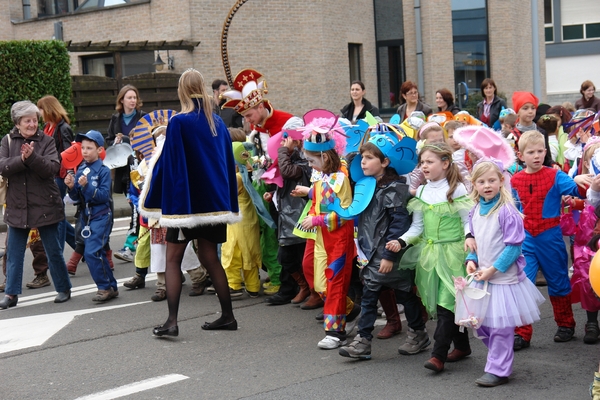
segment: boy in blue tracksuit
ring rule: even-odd
[[[98,157],[104,144],[104,139],[100,132],[91,130],[85,134],[77,134],[76,141],[81,142],[81,149],[84,161],[79,167],[75,176],[68,174],[65,180],[71,199],[78,201],[82,204],[81,222],[83,228],[81,234],[85,241],[84,256],[92,277],[99,289],[92,301],[103,302],[118,296],[117,284],[109,265],[105,249],[112,227],[111,196],[111,182],[110,171]]]

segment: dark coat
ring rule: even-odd
[[[122,113],[116,113],[112,115],[105,140],[105,148],[109,146],[113,145],[117,133],[124,133],[123,142],[128,143],[130,142],[128,136],[129,132],[126,133],[121,131]],[[145,112],[140,110],[136,110],[136,114],[132,118],[134,128],[140,118],[147,114]]]
[[[590,102],[589,107],[586,107],[589,109],[595,110],[595,112],[596,112],[600,111],[600,98],[593,96],[593,97]],[[576,109],[581,109],[585,108],[585,100],[583,96],[581,98],[576,101],[575,106]]]
[[[113,193],[122,193],[126,194],[129,187],[131,169],[129,165],[128,165],[115,169],[115,173],[113,185]],[[112,146],[116,137],[116,134],[121,132],[122,113],[116,113],[112,115],[105,140],[105,148]],[[147,114],[143,111],[137,110],[135,115],[133,117],[133,126],[135,127],[140,118]],[[123,132],[124,133],[123,140],[124,143],[130,143],[129,136]]]
[[[424,116],[428,116],[432,114],[432,108],[427,104],[419,100],[416,107],[415,111],[421,111],[426,115]],[[404,122],[407,105],[406,101],[405,103],[399,106],[397,110],[397,115],[398,113],[400,117],[403,122]]]
[[[503,107],[507,108],[505,101],[501,97],[495,96],[490,107],[489,122],[488,126],[493,128],[494,123],[499,119],[499,115]],[[477,104],[477,113],[476,118],[481,119],[484,109],[483,100]]]
[[[291,245],[305,242],[305,239],[299,237],[293,234],[293,230],[301,215],[307,201],[307,197],[293,197],[290,193],[297,185],[310,186],[310,182],[311,168],[306,160],[301,157],[299,151],[296,150],[290,153],[287,148],[282,146],[278,150],[278,164],[283,180],[283,187],[277,189],[278,201],[278,240],[280,245]]]
[[[60,169],[60,165],[54,139],[46,135],[40,130],[30,138],[24,139],[15,127],[11,132],[2,139],[0,146],[0,172],[9,181],[8,185],[4,220],[8,226],[21,229],[46,226],[60,222],[65,219],[64,208],[58,187],[55,182],[54,178]],[[25,142],[34,144],[34,152],[23,162],[21,158],[21,147]],[[11,141],[9,145],[9,134]]]
[[[73,133],[70,125],[63,120],[61,120],[54,131],[53,136],[58,155],[59,161],[62,161],[61,153],[65,150],[71,147],[72,143],[74,139]],[[57,174],[57,178],[63,179],[67,171],[61,170],[62,174]]]
[[[451,112],[454,116],[455,115],[462,110],[457,106],[458,105],[453,104],[449,106],[448,106],[446,110],[447,111]],[[438,107],[438,112],[442,112],[441,111]]]
[[[374,116],[380,116],[379,109],[373,105],[367,100],[364,97],[362,100],[363,107],[356,119],[356,121],[366,118],[366,111],[370,112]],[[353,121],[355,107],[353,102],[351,102],[345,106],[341,110],[341,116],[351,121]]]

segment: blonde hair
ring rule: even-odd
[[[183,73],[179,79],[178,90],[177,90],[182,109],[181,113],[190,113],[196,109],[196,102],[200,103],[200,110],[197,112],[203,112],[205,116],[213,136],[217,136],[215,121],[213,117],[212,104],[211,96],[208,95],[204,84],[204,79],[200,72],[192,68],[190,68]]]
[[[446,171],[446,176],[449,186],[446,196],[449,203],[453,203],[453,195],[459,183],[463,183],[462,178],[457,165],[453,161],[452,155],[454,150],[446,143],[438,143],[434,144],[426,144],[422,149],[419,155],[419,164],[420,166],[422,156],[427,150],[443,161],[448,161],[449,165]]]
[[[586,166],[586,162],[591,163],[591,158],[592,158],[595,151],[595,150],[600,148],[600,143],[594,143],[587,147],[584,151],[582,157],[583,162],[582,167],[582,174],[589,174],[590,172],[588,167]]]
[[[426,140],[430,132],[434,131],[443,133],[442,134],[444,140],[447,139],[447,131],[438,124],[434,123],[430,125],[432,126],[427,126],[425,129],[420,132],[419,133],[419,139]]]
[[[518,147],[520,152],[524,152],[527,147],[533,145],[537,145],[541,144],[545,149],[545,140],[543,134],[536,130],[531,130],[523,133],[518,141]]]
[[[483,175],[490,171],[492,171],[496,173],[501,182],[499,192],[500,196],[498,201],[489,212],[489,215],[499,210],[503,205],[508,204],[516,208],[515,206],[514,199],[512,195],[503,183],[504,176],[498,165],[490,161],[481,161],[475,165],[472,173],[471,180],[473,187],[470,197],[476,203],[480,202],[480,196],[476,188],[476,181]]]

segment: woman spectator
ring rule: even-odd
[[[366,92],[365,86],[363,82],[356,80],[351,83],[350,93],[352,101],[341,109],[341,115],[352,122],[353,124],[357,121],[365,118],[367,111],[376,117],[380,117],[379,109],[373,105],[364,97]]]
[[[446,111],[450,112],[455,115],[462,110],[454,104],[454,98],[451,92],[448,89],[444,88],[436,91],[436,104],[440,113]]]
[[[54,96],[48,95],[38,100],[37,105],[40,111],[42,119],[45,123],[43,132],[54,139],[55,144],[60,162],[62,152],[71,146],[74,139],[72,130],[70,126],[70,121],[66,111],[59,101]],[[59,227],[61,242],[63,249],[65,241],[75,250],[75,234],[74,229],[70,223],[65,219]],[[66,196],[66,187],[63,182],[67,172],[62,166],[55,178],[58,187],[62,198]]]
[[[500,122],[498,121],[500,113],[503,108],[507,108],[506,103],[503,99],[497,96],[497,87],[493,79],[489,78],[485,78],[480,87],[483,100],[477,104],[477,118],[490,127],[496,130],[501,130]]]
[[[147,113],[141,111],[142,102],[139,95],[138,89],[131,85],[125,85],[119,92],[116,101],[116,113],[112,115],[107,132],[106,145],[107,148],[113,144],[126,143],[130,142],[129,136],[139,119]],[[127,193],[129,184],[129,178],[130,168],[127,166],[115,169],[115,173],[113,185],[113,192],[118,193]]]
[[[580,92],[582,96],[579,100],[576,101],[575,106],[576,109],[591,109],[596,112],[600,111],[600,98],[595,96],[595,85],[589,80],[585,80],[581,85]]]
[[[31,227],[37,227],[46,252],[55,289],[59,293],[53,302],[61,303],[71,299],[71,285],[62,252],[59,235],[59,225],[65,218],[63,206],[58,187],[54,179],[61,168],[54,139],[44,134],[38,127],[39,109],[29,101],[18,101],[11,108],[11,118],[16,126],[1,140],[0,151],[0,170],[3,176],[10,181],[7,192],[4,220],[8,227],[7,280],[5,290],[6,295],[0,303],[0,310],[16,306],[19,293],[21,295],[24,255]]]
[[[165,323],[153,329],[154,336],[179,336],[177,321],[182,283],[181,265],[185,249],[189,241],[197,238],[197,254],[201,263],[209,273],[220,302],[222,312],[220,318],[212,322],[207,322],[200,327],[205,330],[237,330],[237,323],[234,317],[227,278],[217,253],[217,244],[227,240],[227,223],[237,223],[240,219],[237,197],[237,181],[230,134],[221,119],[213,114],[212,99],[206,91],[204,81],[200,72],[194,69],[188,69],[179,78],[178,93],[182,111],[170,119],[164,144],[150,162],[149,180],[140,198],[141,213],[146,217],[159,218],[160,225],[167,228],[165,239],[167,243],[165,280],[169,315]]]
[[[399,114],[401,120],[403,121],[411,115],[415,111],[421,111],[427,116],[432,115],[432,110],[430,106],[425,103],[420,101],[419,96],[418,88],[416,84],[410,81],[407,81],[402,84],[401,89],[401,93],[404,103],[400,105],[397,110],[397,114]]]

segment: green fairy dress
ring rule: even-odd
[[[430,204],[423,199],[424,185],[419,190],[417,196],[410,201],[407,208],[412,213],[423,213],[423,233],[415,240],[409,240],[414,246],[408,249],[401,261],[400,268],[416,268],[415,282],[418,289],[418,293],[429,315],[435,319],[437,315],[437,305],[454,312],[456,291],[454,287],[453,277],[466,276],[465,263],[467,253],[464,250],[465,235],[464,226],[459,211],[467,212],[473,207],[473,203],[466,194],[455,198],[452,203],[446,201]],[[439,188],[438,194],[443,190],[444,196],[447,190],[447,183],[445,188]]]

